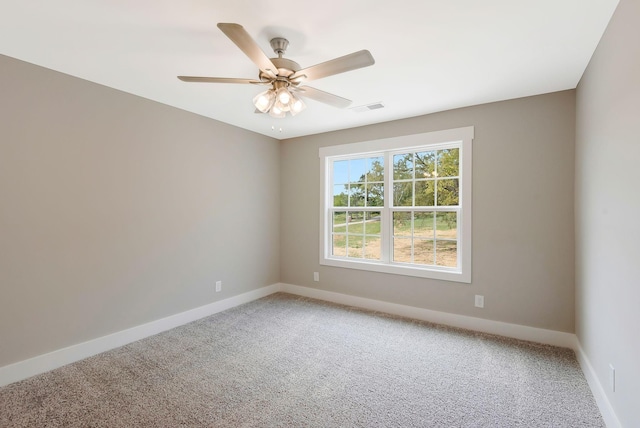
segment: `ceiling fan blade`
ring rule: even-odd
[[[345,108],[349,106],[352,101],[308,86],[303,86],[299,87],[296,87],[294,91],[300,95],[335,107],[341,108]]]
[[[299,70],[289,77],[290,80],[310,81],[349,71],[373,65],[375,61],[369,50],[362,50],[357,52],[350,54],[322,63]]]
[[[246,84],[260,84],[265,82],[253,79],[233,78],[204,77],[190,76],[177,76],[179,80],[186,82],[216,83],[223,83]]]
[[[278,72],[277,68],[252,38],[241,25],[233,23],[218,23],[217,25],[220,30],[235,44],[258,66],[258,68],[270,76],[275,78]]]

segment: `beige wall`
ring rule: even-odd
[[[576,171],[576,327],[578,338],[598,377],[623,427],[640,427],[640,248],[640,138],[638,132],[640,121],[640,1],[622,0],[577,88]],[[616,368],[616,391],[612,392],[609,386],[609,363]]]
[[[575,120],[575,91],[565,91],[551,94],[466,108],[376,125],[283,141],[281,145],[281,278],[283,282],[423,308],[566,332],[574,332],[574,246],[573,199]],[[472,284],[464,284],[330,267],[319,265],[319,147],[460,127],[475,125],[473,148],[473,260]],[[474,308],[474,294],[485,295],[485,309]],[[313,271],[320,271],[320,282],[313,282]]]
[[[279,281],[279,145],[278,141],[170,107],[2,56],[0,58],[0,367],[21,360],[141,324]],[[223,280],[223,292],[213,293],[214,281]]]

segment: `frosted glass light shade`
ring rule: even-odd
[[[290,111],[290,105],[288,104],[281,103],[279,99],[277,98],[276,98],[273,108],[276,108],[284,112],[286,112]]]
[[[292,97],[292,99],[290,105],[290,112],[292,116],[296,115],[306,108],[306,104],[300,99],[296,97]]]
[[[265,113],[269,111],[273,105],[276,97],[274,91],[270,89],[257,95],[253,100],[255,107],[261,112]]]
[[[288,105],[292,97],[290,92],[284,87],[283,87],[277,90],[277,100],[283,104],[284,105]]]
[[[283,118],[286,116],[286,112],[280,109],[277,105],[273,105],[273,106],[269,111],[269,115],[275,118]]]

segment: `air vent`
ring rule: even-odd
[[[358,113],[365,112],[372,110],[375,110],[384,108],[384,105],[380,102],[376,102],[378,103],[374,103],[366,105],[349,108],[353,111]]]

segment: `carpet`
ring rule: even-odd
[[[22,381],[0,388],[0,426],[5,427],[255,427],[605,427],[598,408],[572,350],[457,329],[281,293],[277,293],[168,331]]]

